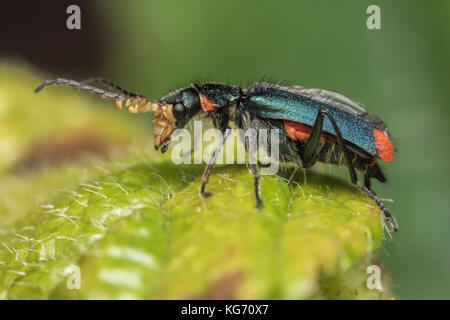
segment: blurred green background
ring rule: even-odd
[[[388,124],[398,151],[392,163],[382,163],[390,180],[388,185],[375,184],[375,189],[382,197],[395,200],[387,203],[400,223],[400,232],[384,244],[382,261],[391,273],[394,296],[405,299],[450,299],[450,231],[449,168],[447,164],[450,154],[447,130],[450,112],[450,1],[361,1],[274,1],[97,1],[84,6],[80,3],[82,14],[82,31],[65,30],[66,11],[61,11],[61,27],[71,38],[75,32],[83,32],[89,37],[59,46],[52,35],[40,32],[47,22],[35,24],[30,34],[38,34],[54,45],[44,46],[35,37],[27,40],[33,53],[51,49],[55,54],[50,65],[44,61],[52,53],[42,54],[43,60],[35,60],[23,50],[16,56],[56,76],[107,76],[132,91],[156,98],[176,88],[189,85],[191,81],[222,81],[245,86],[266,77],[289,83],[340,91],[362,102]],[[368,30],[366,9],[371,3],[381,7],[381,30]],[[2,54],[16,59],[14,49],[9,48]],[[346,176],[343,170],[331,168],[330,173]]]

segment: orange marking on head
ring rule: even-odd
[[[384,161],[389,161],[393,160],[394,154],[394,149],[392,143],[389,138],[385,135],[385,133],[377,129],[372,130],[379,158]]]
[[[215,109],[215,104],[210,100],[206,97],[204,95],[200,94],[200,98],[201,106],[204,111],[214,111]]]
[[[297,122],[289,120],[283,120],[284,124],[284,127],[289,137],[294,140],[305,140],[309,138],[311,131],[311,127],[302,123]]]

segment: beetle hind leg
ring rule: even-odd
[[[319,139],[322,133],[323,116],[327,116],[332,125],[336,135],[337,144],[342,151],[344,162],[348,168],[351,182],[357,186],[361,192],[367,195],[379,208],[383,213],[385,222],[391,226],[390,235],[398,231],[398,225],[395,218],[390,212],[379,197],[370,189],[370,178],[373,176],[382,182],[385,182],[386,180],[381,170],[377,164],[374,164],[373,167],[367,167],[366,173],[364,179],[364,186],[358,180],[354,165],[350,159],[348,151],[344,145],[342,135],[333,116],[325,109],[321,109],[319,112],[311,132],[311,134],[306,143],[303,153],[304,160],[308,164],[314,163],[316,159],[316,155],[315,153],[317,149]]]
[[[358,187],[358,188],[372,200],[374,201],[384,214],[384,221],[388,223],[391,227],[390,231],[391,235],[399,230],[398,224],[395,218],[386,207],[380,198],[369,188],[368,188],[358,182],[356,183]]]

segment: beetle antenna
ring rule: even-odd
[[[100,78],[92,78],[79,82],[68,79],[59,78],[52,80],[47,80],[36,88],[34,92],[37,93],[47,86],[56,85],[64,85],[74,87],[80,90],[86,91],[100,96],[104,99],[111,100],[115,100],[117,106],[122,109],[123,101],[131,113],[138,113],[151,111],[155,111],[160,108],[160,104],[149,100],[144,96],[132,93],[122,88],[108,80]],[[113,92],[89,85],[86,83],[93,83],[93,82],[102,84],[110,87],[117,92]]]
[[[108,79],[103,78],[99,77],[93,77],[87,79],[80,82],[80,84],[88,85],[93,84],[99,84],[104,86],[118,93],[121,93],[125,95],[131,97],[135,97],[140,95],[131,92],[121,87]]]
[[[74,87],[80,90],[88,91],[88,92],[99,95],[107,99],[114,99],[125,100],[126,96],[119,93],[110,92],[102,89],[78,82],[74,80],[60,78],[52,80],[47,80],[36,88],[34,91],[36,93],[40,91],[44,88],[48,86],[55,85],[64,85]]]

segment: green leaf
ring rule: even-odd
[[[34,213],[39,217],[33,226],[13,235],[0,256],[3,272],[0,278],[4,298],[164,298],[244,298],[249,299],[272,298],[297,299],[328,295],[323,290],[330,280],[348,274],[334,285],[335,292],[342,282],[357,277],[348,270],[368,263],[368,258],[382,242],[382,229],[378,209],[354,188],[338,180],[320,174],[310,174],[307,184],[299,183],[304,178],[297,173],[289,186],[284,180],[291,172],[287,171],[281,178],[267,176],[262,179],[262,194],[265,206],[262,210],[255,209],[252,186],[252,178],[245,168],[236,166],[219,168],[207,187],[216,194],[208,200],[199,199],[198,190],[202,168],[194,165],[178,166],[149,152],[148,160],[102,176],[78,188],[71,197],[55,202],[53,206]],[[63,270],[73,264],[79,266],[81,273],[81,290],[68,290]],[[350,292],[364,292],[352,298],[382,296],[365,289],[365,270],[358,270],[361,281]]]

